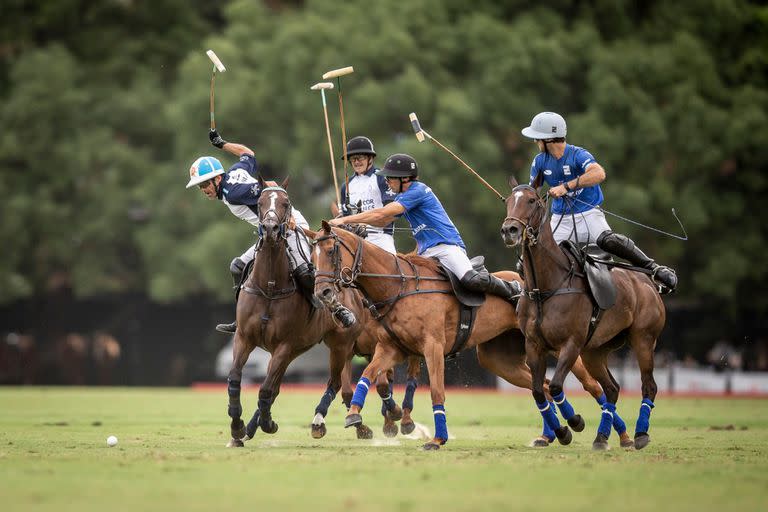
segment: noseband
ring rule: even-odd
[[[519,218],[514,216],[507,216],[503,222],[505,224],[509,221],[516,221],[524,227],[523,236],[523,244],[526,245],[532,246],[536,245],[541,227],[546,220],[546,215],[542,214],[540,215],[540,219],[535,227],[531,224],[535,224],[531,220],[538,211],[540,210],[544,211],[546,207],[541,198],[533,187],[529,185],[522,184],[513,189],[513,195],[516,191],[529,190],[533,191],[537,198],[534,211],[528,217],[528,223]]]
[[[278,216],[273,202],[272,207],[262,214],[261,208],[258,208],[259,219],[258,234],[259,241],[258,246],[259,250],[263,242],[263,230],[262,226],[264,218],[271,213],[278,219],[279,231],[279,237],[284,240],[287,239],[288,234],[287,227],[288,222],[292,214],[292,206],[289,198],[289,204],[282,219]],[[274,192],[284,192],[287,197],[287,193],[282,187],[267,187],[262,190],[261,194],[271,191]]]

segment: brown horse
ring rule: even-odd
[[[343,383],[341,376],[344,367],[351,357],[354,340],[359,336],[362,326],[357,324],[345,329],[338,325],[326,308],[315,309],[299,291],[292,277],[286,242],[292,208],[285,188],[287,180],[279,187],[264,187],[263,181],[259,178],[262,191],[258,204],[261,236],[253,268],[242,287],[237,306],[237,330],[234,338],[233,365],[228,378],[229,407],[227,412],[231,418],[231,446],[243,446],[243,439],[251,439],[259,427],[266,433],[273,434],[278,428],[271,415],[271,407],[279,393],[281,381],[290,362],[323,340],[330,348],[330,377],[328,387],[334,396]],[[258,407],[246,428],[241,416],[242,410],[240,399],[242,369],[253,349],[258,346],[271,354],[266,377],[259,391]],[[348,289],[343,298],[346,305],[359,317],[365,312],[359,295]],[[347,393],[351,395],[351,385],[346,378]],[[302,236],[299,229],[295,236]]]
[[[458,302],[436,262],[416,256],[393,255],[349,232],[323,222],[322,230],[317,235],[313,258],[317,271],[316,291],[323,301],[332,301],[336,292],[353,285],[359,288],[368,301],[385,310],[385,324],[392,335],[378,341],[372,359],[358,383],[345,426],[353,426],[362,422],[361,411],[370,383],[407,356],[424,356],[428,369],[435,422],[435,438],[423,447],[436,450],[448,440],[444,403],[444,359],[451,351],[458,327],[459,311]],[[477,348],[479,363],[514,385],[531,389],[531,377],[523,351],[515,348],[524,346],[513,304],[490,294],[478,309],[474,329],[463,348]],[[575,374],[596,398],[602,394],[602,388],[582,369],[576,368]],[[504,271],[494,274],[503,279],[521,280],[515,272]],[[559,438],[564,445],[571,441],[563,436]]]
[[[556,244],[548,221],[546,204],[533,187],[510,180],[514,192],[506,199],[507,216],[500,229],[506,246],[522,245],[526,288],[517,310],[521,328],[526,337],[527,360],[533,375],[533,396],[544,418],[556,432],[561,428],[544,394],[545,358],[548,351],[555,350],[559,352],[556,369],[548,387],[566,419],[575,413],[563,394],[562,385],[567,374],[580,354],[587,369],[601,384],[607,397],[597,435],[593,443],[594,450],[606,449],[619,393],[619,386],[609,371],[606,360],[611,351],[628,342],[636,355],[641,373],[643,398],[635,430],[634,447],[640,450],[649,443],[649,418],[657,390],[653,375],[653,353],[657,339],[665,323],[665,307],[653,283],[647,275],[620,268],[610,270],[616,290],[615,306],[600,310],[593,301],[584,275],[572,257]]]

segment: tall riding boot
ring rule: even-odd
[[[479,272],[472,270],[466,273],[460,280],[463,285],[469,289],[475,291],[489,293],[500,297],[516,305],[523,288],[517,281],[505,281],[487,272]]]
[[[315,271],[314,266],[310,263],[303,263],[294,270],[292,274],[295,281],[300,292],[310,303],[313,307],[317,309],[322,307],[322,304],[314,292],[315,286]]]
[[[235,305],[237,305],[237,300],[239,296],[240,288],[246,265],[240,258],[236,258],[231,262],[230,269],[233,278],[235,293]],[[219,324],[215,327],[217,331],[231,334],[236,332],[236,321],[226,324]]]
[[[656,282],[661,284],[666,290],[670,292],[675,290],[677,283],[677,279],[675,271],[668,267],[660,265],[646,255],[635,245],[633,241],[624,235],[612,232],[607,230],[600,234],[596,242],[598,246],[605,251],[626,260],[634,265],[653,271],[652,279]]]

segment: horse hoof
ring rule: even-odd
[[[267,423],[262,423],[260,426],[263,432],[267,434],[275,434],[278,430],[278,424],[271,420]]]
[[[635,435],[634,444],[635,449],[640,450],[646,447],[650,442],[650,436],[646,433],[639,433]]]
[[[383,432],[386,437],[391,438],[396,437],[397,433],[398,433],[398,429],[397,425],[393,422],[386,418],[383,427]]]
[[[546,438],[542,436],[541,436],[532,440],[530,444],[531,447],[540,448],[547,447],[550,445],[550,441]]]
[[[350,428],[348,427],[362,425],[362,415],[354,413],[346,416],[345,421],[345,428]]]
[[[373,438],[373,431],[367,426],[361,423],[355,426],[357,430],[356,433],[358,439],[368,440]]]
[[[407,423],[405,422],[401,422],[400,429],[400,430],[403,435],[408,435],[415,431],[415,427],[416,429],[415,423],[412,421]]]
[[[620,435],[620,446],[623,448],[634,448],[635,444],[633,440],[629,437],[629,436],[626,432]]]
[[[441,446],[440,445],[440,444],[433,441],[431,441],[423,445],[423,450],[428,451],[439,450]]]
[[[235,424],[231,426],[231,435],[233,439],[239,440],[247,436],[247,434],[244,422],[240,418]]]
[[[570,430],[567,426],[562,426],[555,431],[556,436],[558,440],[561,445],[569,445],[572,441],[572,434]]]
[[[311,434],[314,439],[321,439],[326,435],[327,431],[326,425],[323,423],[318,425],[312,424],[311,427]]]
[[[572,417],[567,421],[569,426],[576,432],[582,432],[585,427],[585,421],[581,415],[577,414]]]
[[[396,422],[401,420],[403,416],[403,411],[401,407],[396,405],[392,410],[387,411],[387,416],[392,422]]]
[[[597,440],[593,442],[592,449],[594,451],[606,451],[610,450],[609,444],[607,442],[601,441],[597,441]]]
[[[244,444],[242,440],[233,438],[227,443],[226,447],[230,448],[237,447],[244,447]]]

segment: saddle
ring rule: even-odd
[[[485,294],[467,289],[463,285],[460,281],[460,278],[441,265],[440,266],[443,272],[448,277],[455,295],[460,304],[458,325],[456,337],[453,346],[446,359],[452,359],[463,349],[471,334],[474,324],[476,318],[477,308],[485,302]],[[479,272],[487,272],[484,262],[484,256],[477,256],[469,260],[475,270]]]
[[[610,272],[613,261],[609,254],[603,251],[597,246],[593,244],[589,244],[580,249],[572,240],[566,240],[560,243],[561,249],[572,256],[586,275],[589,291],[598,308],[602,310],[610,309],[615,304],[617,292]]]

